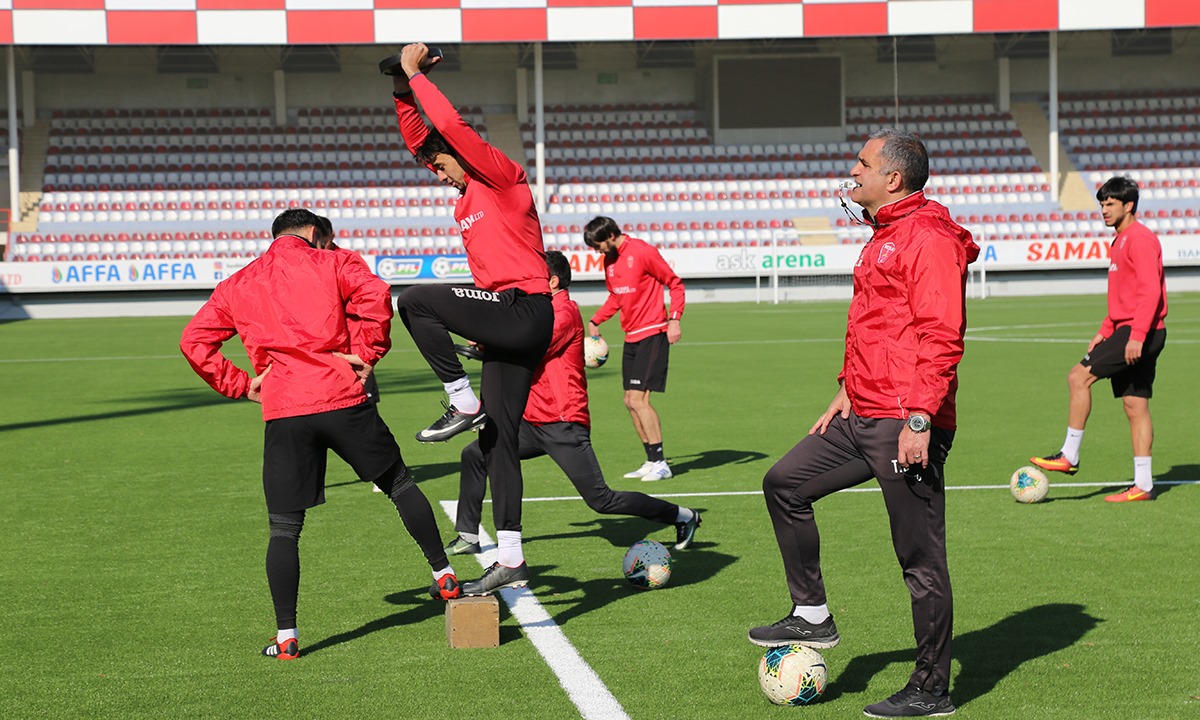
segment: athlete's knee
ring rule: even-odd
[[[1098,379],[1093,375],[1088,367],[1081,364],[1077,364],[1068,372],[1068,383],[1073,387],[1084,389],[1089,388]]]
[[[472,465],[480,465],[484,463],[484,453],[480,446],[479,440],[466,445],[461,453],[460,458],[461,465],[465,466]]]
[[[618,495],[611,488],[604,486],[603,488],[584,496],[584,500],[590,509],[599,514],[618,514]]]
[[[298,542],[304,523],[305,511],[282,513],[268,513],[270,538],[280,537],[293,542]]]
[[[648,392],[636,390],[627,390],[624,394],[624,401],[627,408],[631,410],[647,408],[650,404]]]
[[[392,480],[392,486],[388,496],[399,506],[400,500],[404,493],[411,489],[416,487],[415,480],[406,465],[401,463],[399,468],[396,470]]]

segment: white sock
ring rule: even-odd
[[[298,638],[298,633],[296,628],[292,628],[288,629],[282,629],[277,631],[277,643],[282,643],[290,639],[294,639]]]
[[[435,581],[439,580],[447,575],[454,574],[452,566],[448,565],[441,570],[433,570],[433,577]]]
[[[1134,456],[1134,484],[1141,490],[1145,492],[1151,492],[1153,489],[1153,481],[1151,456]]]
[[[1060,453],[1073,465],[1078,465],[1079,461],[1080,451],[1084,430],[1068,427],[1066,437]]]
[[[525,561],[522,550],[521,539],[521,531],[508,531],[498,530],[497,535],[497,562],[501,565],[512,568],[518,567]]]
[[[826,603],[818,606],[795,606],[792,615],[801,618],[810,623],[818,624],[824,621],[831,616]]]
[[[478,411],[480,407],[480,402],[471,387],[469,377],[465,376],[457,380],[444,384],[445,391],[449,397],[450,404],[461,412],[472,414]]]
[[[677,513],[676,523],[683,523],[691,521],[695,514],[691,509],[680,506]]]

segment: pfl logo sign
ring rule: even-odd
[[[436,258],[432,264],[432,272],[435,277],[440,279],[449,278],[463,279],[471,277],[471,271],[465,258],[443,257]]]
[[[420,275],[423,265],[423,260],[419,258],[402,258],[382,257],[377,260],[376,275],[385,280],[398,280],[415,278]]]

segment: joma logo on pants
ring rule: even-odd
[[[500,302],[499,294],[494,292],[472,288],[453,288],[453,293],[460,298],[466,298],[494,302]]]

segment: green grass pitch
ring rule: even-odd
[[[310,512],[302,540],[301,661],[284,663],[257,656],[275,628],[262,565],[267,535],[260,480],[262,422],[256,405],[222,399],[193,375],[175,345],[185,318],[21,321],[0,324],[0,549],[0,718],[454,717],[567,718],[581,714],[505,607],[501,612],[501,648],[451,651],[446,643],[442,605],[426,598],[429,570],[389,504],[332,458],[327,504]],[[816,705],[790,709],[768,705],[755,680],[760,651],[745,640],[747,628],[779,619],[789,606],[779,557],[759,490],[769,465],[803,435],[832,398],[841,357],[846,303],[692,305],[672,359],[669,393],[655,397],[676,478],[652,485],[620,477],[644,459],[621,400],[618,329],[609,323],[614,361],[590,374],[595,447],[613,488],[697,495],[679,500],[705,513],[695,549],[677,553],[673,579],[662,591],[636,592],[620,576],[624,549],[645,536],[669,543],[674,533],[637,519],[594,516],[578,499],[525,503],[524,523],[533,592],[631,718],[846,718],[902,687],[911,669],[913,644],[908,599],[889,541],[882,497],[876,492],[836,494],[817,505],[827,585],[843,644],[823,653],[831,673],[827,693]],[[1162,485],[1156,503],[1104,504],[1105,487],[1064,487],[1055,475],[1047,503],[1019,506],[1002,486],[1029,455],[1056,452],[1066,426],[1066,370],[1080,358],[1105,309],[1102,296],[972,300],[959,397],[960,427],[946,471],[951,486],[996,486],[949,491],[947,520],[956,617],[952,693],[961,717],[994,719],[1200,718],[1196,566],[1200,521],[1200,486]],[[1157,432],[1153,465],[1158,481],[1200,481],[1194,422],[1200,397],[1191,362],[1200,339],[1200,296],[1171,294],[1168,346],[1160,362],[1153,411]],[[440,387],[397,322],[394,349],[379,368],[384,414],[424,490],[435,501],[455,498],[461,437],[441,446],[419,446],[411,435],[439,414]],[[1120,407],[1103,382],[1096,389],[1078,482],[1126,487],[1133,477],[1128,428]],[[547,458],[525,463],[526,498],[570,496],[571,487]],[[473,558],[455,560],[460,577],[479,576]],[[453,524],[438,516],[445,538]],[[240,346],[227,349],[244,366]]]

